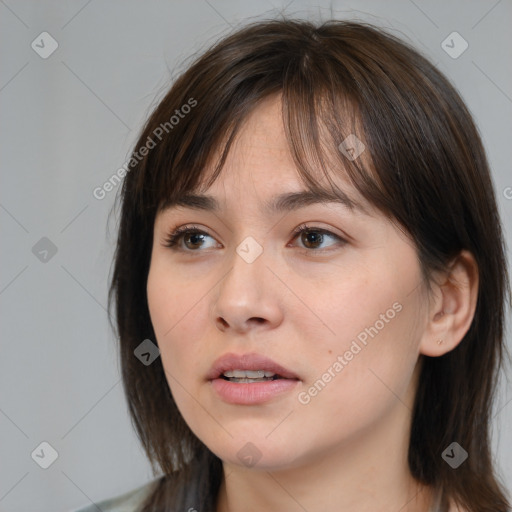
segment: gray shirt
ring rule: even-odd
[[[145,499],[153,489],[154,485],[161,477],[116,497],[110,498],[95,504],[90,504],[73,512],[138,512],[140,507]],[[441,492],[435,494],[433,505],[428,512],[440,512]],[[193,493],[194,485],[191,485],[187,492],[189,498],[193,503]],[[192,506],[183,512],[197,512]]]
[[[74,512],[137,512],[143,502],[152,490],[155,483],[158,479],[152,481],[120,495],[102,501],[95,504],[93,503],[77,510]]]

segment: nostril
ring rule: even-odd
[[[223,318],[219,317],[218,320],[222,326],[222,327],[227,328],[229,325]]]

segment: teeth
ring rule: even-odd
[[[273,379],[261,378],[256,379],[254,378],[230,378],[229,380],[230,382],[241,383],[251,383],[266,382]]]
[[[265,376],[265,372],[263,371],[245,371],[245,376],[248,378],[262,378]]]
[[[258,379],[272,377],[275,375],[273,372],[261,370],[256,371],[242,370],[234,370],[232,371],[226,371],[223,375],[228,378],[237,378],[242,379],[246,378],[251,379]]]

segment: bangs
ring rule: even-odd
[[[282,108],[282,120],[291,156],[295,163],[298,176],[306,190],[320,194],[325,193],[347,198],[347,191],[339,188],[339,179],[349,180],[363,197],[370,201],[374,196],[375,192],[380,193],[371,164],[371,158],[366,149],[367,143],[355,113],[355,109],[343,98],[326,99],[324,91],[316,96],[312,89],[304,88],[307,94],[299,97],[300,91],[292,88],[286,88],[275,94],[280,100]],[[253,105],[248,105],[243,117],[239,116],[236,121],[229,119],[224,132],[214,126],[213,128],[219,135],[215,145],[204,147],[201,155],[191,151],[185,168],[179,165],[167,167],[167,172],[171,175],[181,176],[188,172],[189,179],[185,181],[165,180],[157,187],[157,212],[172,206],[181,196],[200,191],[205,192],[220,176],[231,148],[242,126],[252,112],[265,100],[271,99],[274,94],[255,99]]]

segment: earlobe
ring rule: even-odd
[[[433,357],[439,357],[449,352],[459,345],[470,327],[475,313],[477,301],[479,281],[478,272],[478,266],[473,256],[469,251],[463,250],[452,262],[439,283],[432,283],[432,300],[429,305],[428,320],[419,348],[421,354]]]

